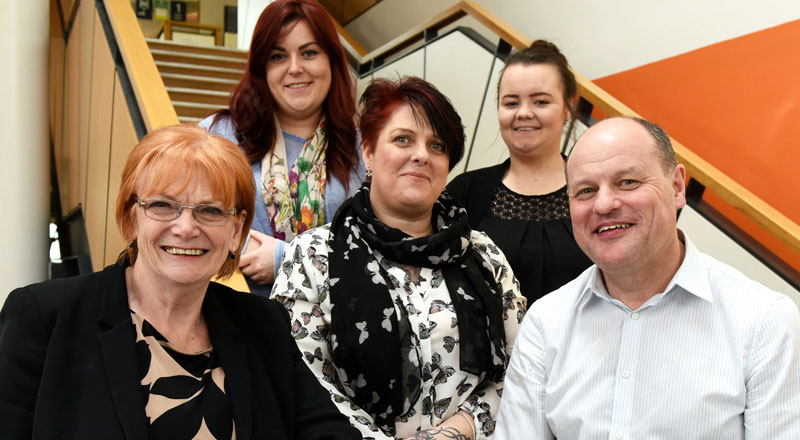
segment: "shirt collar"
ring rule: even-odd
[[[694,245],[685,233],[679,229],[678,231],[679,237],[685,244],[685,255],[682,263],[670,282],[666,290],[668,292],[676,286],[678,286],[689,293],[694,295],[709,302],[713,302],[713,297],[711,288],[708,277],[708,268],[706,260],[703,255]]]
[[[713,297],[708,278],[708,268],[702,253],[697,249],[682,230],[678,229],[678,236],[685,246],[685,252],[683,260],[664,292],[671,292],[676,286],[691,294],[712,303]],[[602,272],[594,265],[589,269],[581,297],[585,297],[591,294],[607,301],[617,302],[608,293],[603,279]]]

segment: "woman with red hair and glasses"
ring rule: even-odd
[[[211,281],[213,276],[225,278],[235,272],[246,231],[252,221],[253,189],[250,167],[237,145],[193,125],[161,127],[145,136],[132,150],[123,169],[116,205],[116,219],[121,235],[128,244],[116,263],[99,272],[38,283],[12,291],[0,312],[0,427],[3,439],[205,439],[354,440],[361,437],[331,402],[329,396],[306,366],[290,332],[290,323],[284,307],[263,297],[242,293]]]
[[[467,212],[443,191],[449,172],[463,155],[464,133],[460,118],[446,97],[419,77],[397,81],[376,80],[364,91],[360,124],[366,168],[371,172],[370,182],[344,203],[331,223],[297,237],[289,247],[273,289],[273,297],[281,301],[290,313],[293,335],[311,370],[329,391],[334,402],[365,438],[396,439],[483,439],[491,437],[511,348],[524,312],[525,300],[502,253],[484,233],[470,229]]]
[[[241,259],[240,266],[253,293],[268,295],[284,250],[284,244],[303,231],[329,222],[341,203],[359,188],[365,171],[359,159],[357,133],[355,125],[355,88],[337,32],[326,11],[315,0],[279,0],[270,4],[261,15],[255,28],[244,76],[231,95],[228,108],[200,122],[201,126],[238,144],[244,151],[251,165],[256,187],[256,210],[248,244]]]

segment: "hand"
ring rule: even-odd
[[[466,418],[472,419],[472,415],[462,409],[460,411],[444,421],[436,427],[428,430],[418,432],[406,439],[409,440],[438,440],[442,439],[465,440],[474,440],[474,431],[470,422]]]
[[[460,433],[456,428],[440,428],[436,427],[429,430],[421,431],[407,438],[406,440],[438,440],[442,439],[453,440],[472,440],[472,437]]]
[[[274,257],[275,238],[260,232],[254,230],[250,230],[250,238],[246,250],[241,256],[239,266],[244,274],[255,282],[262,284],[268,284],[273,283],[275,278],[274,273],[275,262]]]

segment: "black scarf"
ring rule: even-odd
[[[369,187],[365,185],[341,205],[330,227],[329,252],[331,317],[333,359],[342,382],[348,385],[347,395],[360,407],[370,414],[378,427],[391,435],[395,434],[395,419],[407,413],[421,395],[422,363],[413,343],[416,338],[403,306],[393,304],[390,289],[402,288],[399,281],[390,275],[372,254],[376,250],[386,259],[400,264],[441,269],[457,315],[460,348],[459,369],[478,375],[487,371],[491,380],[501,381],[507,362],[505,351],[505,334],[502,319],[502,292],[491,270],[470,244],[471,231],[465,210],[444,191],[434,205],[432,216],[433,233],[427,237],[414,238],[379,221],[373,213],[369,198]]]

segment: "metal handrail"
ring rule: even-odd
[[[741,212],[795,252],[800,253],[800,226],[717,168],[697,155],[673,137],[672,142],[678,161],[685,165],[691,178],[716,194],[723,200]],[[514,48],[521,49],[529,46],[533,41],[499,18],[482,6],[471,1],[461,1],[376,49],[367,53],[349,53],[361,65],[370,65],[377,59],[381,65],[386,58],[397,54],[409,47],[424,40],[426,31],[437,31],[466,16],[472,17]],[[637,113],[581,74],[573,70],[578,86],[578,95],[606,115],[640,117]],[[349,41],[354,39],[348,35],[342,36]]]

